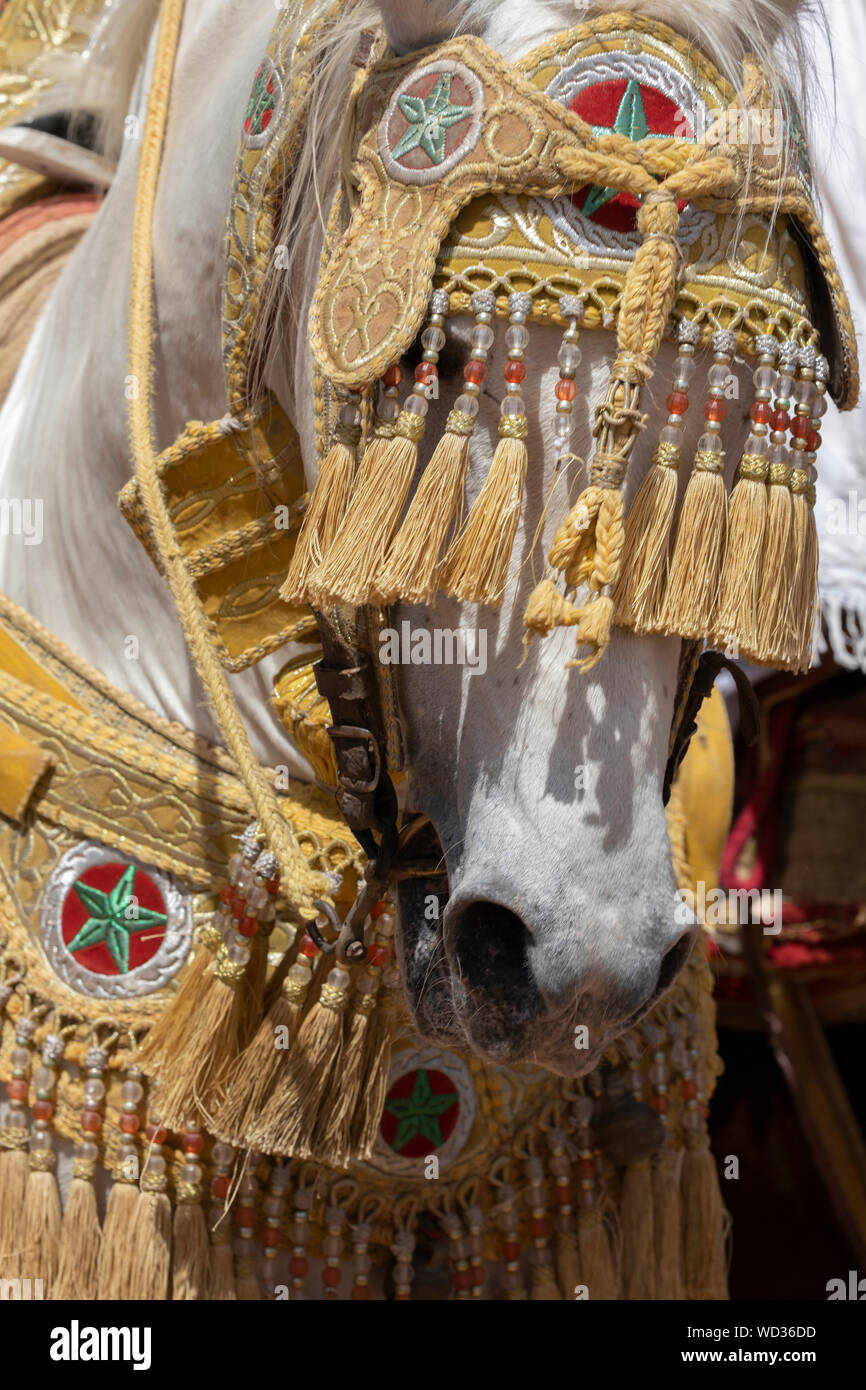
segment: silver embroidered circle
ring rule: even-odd
[[[46,882],[39,911],[41,945],[49,966],[67,986],[89,997],[104,999],[136,998],[164,987],[183,965],[191,948],[193,922],[190,898],[172,876],[96,841],[82,841],[62,856]],[[107,866],[120,866],[121,872],[114,887],[106,891],[92,885],[80,910],[94,926],[86,933],[84,927],[69,940],[68,908],[65,922],[64,910],[68,903],[78,910],[74,898],[81,898],[74,885],[81,883],[88,888],[84,875]],[[76,957],[106,943],[117,973],[91,968]],[[163,911],[141,906],[133,889],[148,880],[162,904]],[[148,936],[159,945],[137,952],[148,956],[138,964],[128,942],[136,935],[147,943]],[[118,885],[126,896],[122,904],[119,896],[111,909],[103,902]],[[69,945],[78,938],[85,942],[74,952]]]
[[[407,1177],[423,1178],[425,1159],[435,1155],[441,1171],[447,1169],[459,1155],[470,1137],[476,1113],[476,1096],[469,1069],[455,1054],[439,1052],[428,1047],[410,1047],[396,1053],[392,1059],[382,1120],[370,1163],[379,1170]],[[410,1091],[408,1096],[395,1098],[395,1088]],[[413,1145],[419,1151],[411,1152],[415,1137],[421,1141]],[[405,1080],[403,1089],[397,1085]]]
[[[242,131],[242,142],[248,148],[262,148],[270,142],[277,125],[276,116],[283,97],[282,81],[273,60],[267,54],[262,60],[256,73],[252,89],[244,115]]]
[[[394,92],[379,127],[379,152],[390,177],[407,184],[425,184],[437,181],[458,164],[478,143],[484,109],[483,87],[477,75],[462,63],[443,59],[426,64],[412,71]]]

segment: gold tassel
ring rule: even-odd
[[[198,931],[198,948],[181,974],[178,989],[149,1030],[142,1046],[140,1056],[154,1071],[167,1062],[171,1062],[182,1052],[196,1017],[203,1005],[206,994],[218,984],[210,968],[223,942],[223,934],[215,921],[211,921]]]
[[[94,1183],[95,1164],[89,1160],[74,1159],[73,1176],[63,1215],[57,1276],[51,1297],[56,1300],[96,1300],[98,1292],[98,1273],[102,1241]]]
[[[422,475],[416,492],[394,543],[378,585],[379,600],[389,605],[397,600],[414,604],[431,604],[437,590],[444,546],[453,526],[459,522],[469,456],[469,440],[474,428],[474,418],[455,410],[449,415],[446,429]]]
[[[441,581],[444,592],[464,601],[499,606],[503,599],[508,570],[520,516],[527,465],[527,424],[525,415],[500,416],[499,429],[500,437],[486,479],[463,528],[447,556]]]
[[[164,1060],[155,1063],[146,1038],[139,1059],[140,1065],[158,1082],[161,1121],[168,1129],[180,1130],[194,1115],[208,1115],[220,1103],[227,1077],[242,1049],[247,1045],[261,1011],[261,966],[266,963],[267,939],[261,932],[252,938],[250,959],[244,964],[231,961],[226,945],[221,946],[215,961],[208,966],[198,1009],[191,1018],[186,1036],[177,1039],[177,1053],[167,1057],[163,1042],[159,1054]]]
[[[649,1159],[641,1159],[626,1165],[620,1197],[620,1220],[622,1239],[623,1292],[626,1300],[651,1300],[656,1296],[655,1283],[655,1245],[654,1241],[652,1181]]]
[[[211,1234],[209,1287],[210,1291],[210,1301],[233,1301],[237,1299],[234,1270],[234,1261],[230,1228],[221,1226]]]
[[[165,1177],[151,1177],[146,1169],[144,1174],[129,1238],[130,1248],[129,1267],[130,1271],[129,1298],[133,1300],[160,1301],[169,1299],[169,1279],[172,1250],[172,1213],[169,1198],[159,1185],[165,1185]]]
[[[792,646],[787,663],[795,671],[808,671],[812,661],[818,610],[818,539],[814,513],[816,490],[805,469],[795,468],[791,473],[793,578],[791,597]]]
[[[334,442],[320,466],[314,489],[297,539],[286,579],[279,595],[287,604],[300,605],[310,603],[310,583],[313,573],[328,553],[349,505],[356,471],[356,447],[360,438],[360,425],[341,422],[336,425]]]
[[[30,1159],[30,1172],[27,1183],[21,1222],[24,1234],[21,1261],[22,1276],[43,1281],[46,1296],[50,1298],[58,1265],[62,1219],[60,1196],[55,1175],[55,1155],[49,1150],[31,1150]]]
[[[109,1194],[104,1221],[97,1273],[97,1297],[100,1301],[120,1299],[124,1300],[132,1298],[132,1233],[139,1202],[139,1191],[135,1184],[125,1180],[115,1179]]]
[[[172,1242],[172,1276],[171,1299],[175,1301],[209,1299],[210,1250],[205,1220],[196,1186],[194,1193],[185,1198],[179,1189],[174,1216]]]
[[[640,633],[657,632],[668,578],[669,554],[678,489],[677,470],[681,455],[680,444],[658,443],[651,464],[625,522],[624,556],[626,561],[613,591],[615,621]]]
[[[761,550],[761,573],[757,607],[757,642],[753,653],[746,652],[759,662],[775,665],[783,662],[791,647],[792,620],[791,601],[791,586],[794,572],[791,561],[792,517],[792,499],[790,487],[791,467],[787,463],[770,461],[768,470],[767,515]]]
[[[681,509],[671,562],[669,582],[662,617],[663,631],[687,638],[701,638],[705,636],[712,619],[717,602],[727,523],[726,494],[722,473],[724,456],[722,451],[698,450]]]
[[[339,1103],[340,1067],[349,972],[337,966],[330,971],[318,997],[302,1021],[291,1056],[291,1064],[270,1099],[264,1121],[251,1138],[255,1146],[272,1153],[317,1158],[326,1163],[335,1161],[335,1156],[322,1148],[323,1136],[330,1131],[332,1114]]]
[[[425,429],[425,416],[403,408],[394,426],[394,438],[375,442],[374,466],[365,463],[348,509],[324,562],[313,575],[308,585],[314,607],[322,608],[335,601],[342,601],[356,607],[379,601],[379,583],[384,571],[387,553],[398,527],[417,464],[418,446]],[[411,395],[409,401],[423,398]]]
[[[20,1278],[20,1260],[22,1241],[21,1215],[23,1208],[29,1173],[29,1164],[27,1148],[27,1130],[22,1130],[17,1141],[20,1146],[0,1151],[0,1278]],[[12,1132],[7,1130],[6,1137],[13,1138]]]
[[[709,1147],[709,1139],[705,1131],[687,1131],[682,1173],[683,1268],[686,1299],[694,1300],[728,1300],[726,1243],[727,1219],[721,1195],[715,1162]]]
[[[236,1275],[235,1282],[237,1301],[261,1301],[261,1294],[256,1273],[254,1260],[248,1257],[239,1257],[236,1261]]]
[[[251,1042],[239,1057],[226,1082],[226,1100],[218,1109],[211,1126],[213,1134],[233,1144],[249,1145],[251,1132],[260,1122],[271,1094],[287,1064],[287,1056],[294,1042],[304,1001],[311,979],[311,966],[306,956],[300,953],[290,968],[278,994],[258,1028]]]
[[[740,461],[735,484],[729,501],[727,535],[720,587],[718,613],[713,630],[713,643],[721,649],[749,653],[756,651],[758,626],[758,596],[767,512],[767,481],[770,465],[764,455],[746,453]]]
[[[619,1282],[607,1227],[598,1204],[580,1210],[578,1216],[578,1244],[582,1282],[586,1285],[590,1301],[616,1301],[619,1297]]]
[[[680,1197],[678,1174],[678,1156],[672,1149],[666,1149],[657,1157],[652,1170],[653,1229],[655,1243],[656,1271],[656,1297],[660,1300],[679,1300],[683,1299]]]

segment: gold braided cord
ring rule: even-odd
[[[446,423],[446,432],[458,435],[462,437],[469,437],[473,434],[476,423],[475,417],[455,408],[450,411]]]
[[[738,478],[760,482],[764,482],[768,479],[769,467],[768,461],[764,456],[755,454],[744,454],[738,466]]]
[[[247,787],[263,831],[280,867],[281,887],[292,907],[304,916],[315,916],[313,899],[328,897],[327,879],[309,869],[299,845],[280,812],[278,802],[254,754],[223,671],[211,642],[206,614],[179,549],[159,479],[150,426],[150,414],[153,378],[152,234],[154,209],[176,52],[183,12],[183,0],[163,0],[137,180],[135,214],[132,232],[128,372],[138,388],[129,403],[130,439],[139,491],[193,660],[209,697],[219,728]]]
[[[673,443],[659,442],[654,450],[652,462],[659,467],[666,467],[677,470],[681,459],[681,446]]]
[[[806,469],[794,467],[791,472],[790,479],[790,487],[793,494],[798,495],[806,495],[809,489],[810,483],[809,475]]]
[[[724,466],[724,454],[722,450],[697,450],[693,466],[695,472],[722,473]]]
[[[768,473],[768,480],[771,485],[790,486],[793,469],[789,464],[783,463],[770,463]]]
[[[398,417],[394,426],[394,433],[416,443],[420,441],[424,434],[426,426],[426,420],[424,416],[403,410]]]
[[[516,416],[500,416],[498,431],[501,438],[511,438],[525,440],[528,434],[528,426],[525,414]]]

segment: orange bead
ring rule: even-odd
[[[690,404],[688,395],[684,392],[678,391],[672,391],[666,399],[666,407],[669,413],[679,415],[686,414]]]
[[[649,1102],[652,1108],[659,1114],[663,1114],[668,1112],[670,1105],[668,1096],[663,1094],[656,1094],[651,1097]]]
[[[376,967],[380,967],[385,964],[388,959],[389,953],[388,948],[384,945],[373,943],[367,947],[366,957],[369,964]]]
[[[19,1078],[10,1080],[7,1084],[7,1091],[10,1100],[26,1100],[28,1095],[28,1081]]]
[[[714,422],[720,422],[724,420],[727,412],[725,402],[720,398],[713,397],[708,401],[704,411],[705,418],[709,421]]]
[[[543,1217],[531,1217],[529,1223],[529,1228],[531,1235],[535,1238],[542,1238],[547,1236],[548,1232],[547,1220]]]
[[[513,384],[518,384],[523,382],[526,377],[526,368],[524,362],[517,360],[510,360],[504,368],[503,374],[506,381]]]
[[[388,902],[381,900],[375,904],[371,910],[370,915],[373,920],[376,920],[388,910]]]
[[[342,1272],[338,1266],[327,1265],[322,1272],[322,1282],[325,1287],[332,1288],[337,1288],[340,1284],[342,1280]]]
[[[140,1127],[140,1122],[139,1118],[135,1113],[125,1112],[120,1115],[119,1126],[122,1133],[130,1135],[136,1134]]]
[[[687,1100],[696,1098],[697,1094],[697,1086],[695,1081],[691,1079],[682,1079],[680,1087],[682,1097]]]
[[[275,1248],[279,1245],[280,1239],[280,1232],[278,1228],[272,1227],[265,1227],[260,1234],[260,1239],[263,1246],[267,1248]]]
[[[311,959],[315,957],[318,953],[318,948],[312,938],[306,933],[301,939],[299,946],[299,953],[304,956]]]
[[[386,371],[382,379],[384,386],[389,388],[399,386],[402,379],[403,373],[401,367],[397,364],[392,364]]]
[[[479,385],[483,383],[486,378],[487,372],[487,368],[484,362],[477,359],[473,359],[465,365],[463,373],[464,378],[467,382]]]
[[[32,1107],[32,1114],[34,1119],[39,1120],[48,1120],[52,1117],[54,1110],[54,1105],[49,1101],[44,1099],[40,1099],[35,1101]]]
[[[516,1240],[504,1240],[502,1248],[503,1259],[507,1262],[513,1262],[519,1260],[521,1251],[520,1243]]]
[[[298,1256],[292,1256],[288,1263],[288,1267],[291,1277],[296,1278],[302,1278],[306,1275],[308,1267],[307,1261],[304,1257]]]
[[[252,937],[257,933],[259,926],[257,918],[244,915],[240,920],[238,924],[238,932],[245,937]]]
[[[565,401],[572,401],[576,398],[577,389],[574,381],[567,378],[560,378],[555,388],[555,394],[557,399]]]
[[[360,1284],[356,1283],[351,1290],[350,1296],[352,1300],[359,1301],[369,1300],[371,1297],[370,1287],[366,1284]]]

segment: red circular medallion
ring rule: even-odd
[[[68,890],[62,902],[60,926],[62,941],[76,962],[90,972],[107,976],[124,975],[149,961],[156,953],[165,935],[166,905],[159,889],[146,873],[132,864],[115,861],[93,865],[85,869]]]

